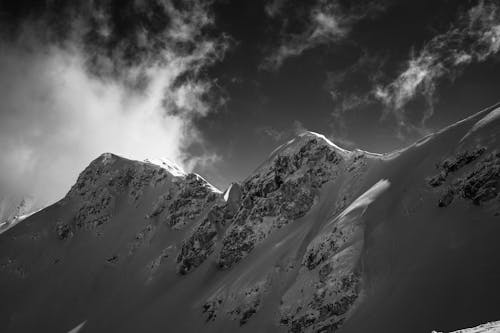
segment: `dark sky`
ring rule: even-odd
[[[4,158],[0,168],[4,177],[0,185],[7,189],[0,196],[15,190],[11,179],[46,179],[38,185],[41,189],[60,176],[60,168],[67,170],[56,192],[32,191],[35,196],[58,197],[71,185],[76,173],[100,152],[111,151],[138,159],[152,155],[165,156],[203,175],[220,188],[245,177],[278,145],[305,129],[325,134],[341,146],[383,152],[400,148],[431,132],[457,121],[499,101],[500,73],[500,5],[495,1],[316,0],[218,1],[68,1],[52,1],[3,1],[0,6],[1,24],[0,84],[8,101],[0,109],[0,137]],[[29,165],[21,171],[12,172],[14,165]],[[23,191],[30,192],[29,184]]]

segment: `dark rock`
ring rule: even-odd
[[[68,224],[64,223],[58,223],[56,227],[56,233],[59,240],[62,240],[73,237],[73,232]]]
[[[470,201],[475,205],[480,205],[490,201],[498,196],[500,188],[500,158],[499,154],[492,153],[484,159],[476,163],[471,171],[467,173],[462,177],[457,179],[440,199],[439,204],[440,207],[446,207],[453,201],[455,197],[460,195],[463,198]]]
[[[478,159],[487,149],[483,147],[481,147],[471,151],[467,150],[462,152],[457,153],[454,157],[447,159],[441,163],[436,166],[440,172],[436,175],[428,179],[428,184],[432,187],[439,187],[446,182],[448,175],[455,172],[459,170],[465,166]]]
[[[119,262],[118,261],[119,259],[117,255],[114,255],[106,259],[107,262],[111,264],[115,264]]]
[[[454,192],[453,188],[449,188],[443,195],[439,200],[438,205],[440,207],[446,207],[451,204],[454,199],[455,195],[455,190]]]
[[[263,240],[273,231],[305,215],[313,205],[319,189],[326,182],[334,179],[338,171],[337,165],[343,159],[329,146],[316,138],[312,138],[305,141],[301,147],[291,153],[278,154],[271,163],[245,181],[242,186],[242,203],[239,211],[225,235],[222,248],[219,257],[219,267],[228,268],[251,252],[255,245]],[[246,213],[241,213],[244,208]]]

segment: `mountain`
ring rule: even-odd
[[[39,204],[35,198],[31,196],[18,197],[14,196],[0,198],[0,233],[1,233],[23,220],[33,213],[39,209]]]
[[[500,319],[496,305],[500,303],[500,241],[500,106],[496,105],[424,138],[404,149],[383,155],[359,150],[349,151],[339,147],[320,134],[305,132],[275,150],[249,177],[221,192],[197,174],[186,173],[169,161],[133,161],[108,153],[94,160],[80,175],[76,183],[62,200],[36,213],[0,235],[0,332],[224,332],[413,332],[451,331]]]

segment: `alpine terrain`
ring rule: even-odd
[[[277,149],[242,182],[233,184],[222,193],[198,174],[187,173],[170,161],[132,161],[107,152],[97,158],[81,173],[77,181],[62,200],[32,215],[0,234],[0,332],[384,332],[449,332],[500,320],[500,106],[496,105],[424,138],[404,149],[387,154],[343,150],[319,133],[305,132]],[[494,332],[494,325],[487,324],[484,332]]]

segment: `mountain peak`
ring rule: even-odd
[[[334,143],[324,135],[316,132],[310,131],[306,131],[298,135],[298,137],[300,137],[317,138],[324,141],[327,144],[336,150],[347,154],[352,152],[339,146]]]
[[[180,177],[181,176],[186,176],[187,174],[179,165],[172,161],[166,158],[148,158],[143,161],[147,163],[159,166],[165,169],[171,173],[172,175]]]

